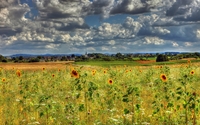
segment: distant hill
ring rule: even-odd
[[[44,56],[70,56],[73,54],[15,54],[13,55],[8,56],[11,57],[20,57],[21,56],[26,58],[31,57]],[[76,56],[80,56],[83,54],[74,54]]]

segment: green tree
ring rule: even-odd
[[[23,60],[24,59],[23,56],[19,56],[19,60]]]
[[[0,55],[0,61],[1,63],[4,58],[4,56]]]
[[[167,55],[159,54],[156,59],[156,63],[157,62],[169,61],[168,56]]]

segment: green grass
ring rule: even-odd
[[[140,65],[138,62],[134,61],[89,61],[87,62],[76,62],[73,64],[82,65],[86,65],[97,66],[101,66],[105,67],[114,66],[125,65],[132,66],[136,66]]]
[[[142,64],[136,61],[94,61],[80,62],[76,62],[73,64],[82,65],[86,65],[97,66],[101,66],[105,67],[114,66],[124,65],[131,66],[146,66],[161,65],[170,65],[183,64],[187,63],[187,60],[172,60],[174,61],[158,62],[153,62]],[[193,60],[190,62],[195,63],[200,62],[200,60]],[[150,58],[152,59],[148,59],[151,60],[155,60],[155,58]],[[135,57],[134,60],[136,60]],[[140,58],[136,59],[139,60],[139,59]]]

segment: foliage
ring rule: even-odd
[[[169,61],[168,56],[167,55],[159,54],[156,59],[156,62],[160,62]]]

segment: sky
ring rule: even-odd
[[[85,53],[115,53],[156,52],[167,52],[171,51],[190,52],[200,52],[200,0],[0,0],[0,54],[4,55],[19,54],[45,54],[49,53],[54,54]]]

